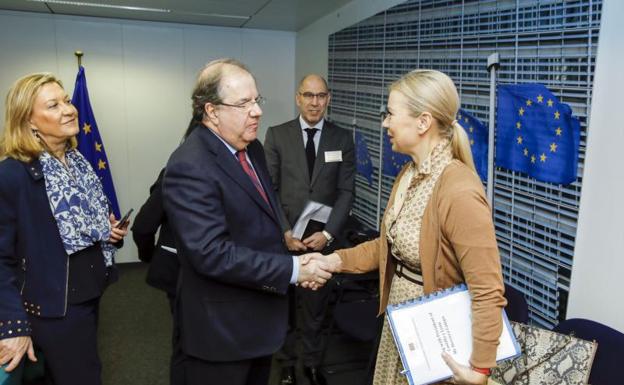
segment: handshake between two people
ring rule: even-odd
[[[341,272],[342,261],[339,255],[335,253],[324,255],[320,253],[309,253],[298,256],[299,266],[299,274],[297,280],[298,285],[313,290],[317,290],[324,285],[332,276],[332,274]]]

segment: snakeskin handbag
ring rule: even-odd
[[[522,354],[516,358],[500,363],[498,367],[492,370],[491,379],[495,382],[502,384],[517,385],[576,385],[587,384],[597,346],[596,342],[583,340],[575,337],[520,323],[511,322],[514,332],[521,347]]]

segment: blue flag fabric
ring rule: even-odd
[[[369,186],[372,186],[373,180],[373,167],[366,140],[364,136],[361,132],[355,131],[356,160],[356,169],[357,173],[361,175],[368,180]]]
[[[78,144],[78,149],[89,162],[102,183],[103,189],[111,205],[112,211],[117,219],[120,219],[120,211],[106,153],[91,106],[89,98],[84,68],[80,66],[76,79],[72,102],[75,106],[78,112],[79,127],[80,129],[77,136]]]
[[[496,165],[512,170],[526,173],[537,180],[561,184],[568,184],[576,181],[578,162],[578,151],[580,139],[580,124],[578,119],[573,116],[570,106],[559,101],[543,84],[521,84],[517,85],[498,85]]]
[[[393,177],[397,176],[400,171],[405,163],[409,162],[412,159],[407,155],[401,154],[393,151],[389,138],[386,131],[384,131],[383,136],[383,165],[382,170],[383,174]]]
[[[488,163],[488,127],[464,109],[460,109],[457,116],[457,120],[465,130],[469,138],[475,167],[478,174],[483,182],[487,181]]]

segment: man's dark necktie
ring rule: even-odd
[[[307,134],[307,140],[305,149],[310,180],[312,177],[313,172],[316,155],[314,140],[315,132],[319,130],[315,128],[306,128],[305,130]]]
[[[247,174],[258,191],[266,203],[270,206],[267,196],[261,184],[251,166],[248,162],[246,156],[246,150],[237,151],[236,155],[238,160],[246,174]]]

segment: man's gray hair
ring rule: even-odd
[[[192,95],[192,99],[193,119],[198,122],[202,120],[204,115],[204,107],[206,103],[218,104],[222,102],[220,93],[221,87],[221,82],[225,70],[229,67],[235,67],[246,72],[251,74],[248,68],[243,64],[235,59],[229,58],[221,58],[210,62],[200,71]]]

